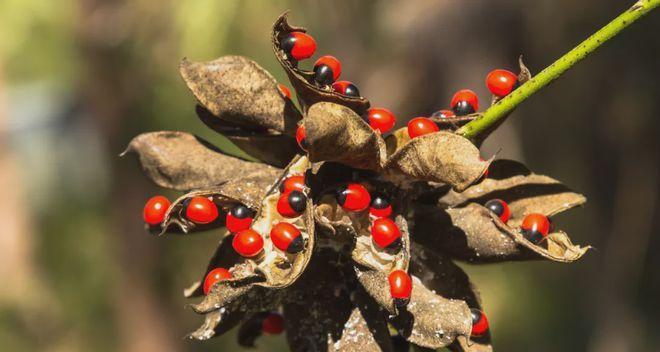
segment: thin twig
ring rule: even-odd
[[[460,128],[457,132],[467,138],[473,139],[503,118],[517,106],[533,94],[553,81],[570,68],[583,59],[589,54],[634,22],[660,5],[660,0],[640,0],[629,9],[620,15],[556,61],[530,80],[523,84],[510,94],[487,109],[480,118],[476,119]]]

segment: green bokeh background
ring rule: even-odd
[[[271,52],[269,33],[273,20],[288,8],[293,23],[306,26],[319,42],[318,54],[332,53],[343,61],[343,77],[355,82],[374,105],[393,109],[401,125],[414,116],[426,115],[447,105],[454,90],[472,87],[485,105],[488,95],[482,79],[493,67],[514,69],[520,53],[535,73],[625,9],[630,1],[455,1],[409,0],[383,1],[77,0],[0,0],[0,187],[3,193],[0,218],[0,351],[232,351],[238,349],[232,334],[201,343],[183,339],[202,321],[187,306],[181,290],[200,275],[218,239],[217,233],[155,238],[143,231],[140,212],[145,200],[160,191],[146,180],[134,159],[117,157],[133,135],[150,130],[186,130],[218,143],[228,143],[195,119],[193,99],[177,74],[179,59],[208,60],[227,54],[241,54],[256,60],[283,82],[287,81]],[[578,243],[591,243],[597,249],[572,265],[543,262],[464,266],[481,291],[498,351],[657,351],[660,340],[655,318],[660,312],[659,250],[660,206],[660,89],[660,13],[652,13],[551,85],[523,104],[483,147],[482,154],[520,159],[538,172],[550,174],[589,197],[587,206],[559,217],[557,223]],[[286,351],[283,335],[259,339],[257,351]]]

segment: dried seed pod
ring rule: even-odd
[[[162,131],[141,134],[133,139],[124,153],[134,153],[138,154],[142,166],[147,175],[157,184],[162,187],[181,190],[209,187],[221,184],[233,178],[238,174],[247,175],[262,172],[271,172],[278,170],[266,165],[247,161],[224,154],[208,142],[192,134],[181,132]]]
[[[314,71],[309,71],[303,70],[297,67],[297,63],[287,60],[285,51],[280,46],[281,39],[293,32],[307,32],[303,27],[293,27],[288,24],[287,17],[287,13],[283,13],[273,25],[272,42],[275,55],[278,60],[287,74],[293,87],[296,91],[299,102],[305,112],[314,104],[318,102],[330,102],[340,104],[349,108],[356,112],[358,115],[362,115],[370,106],[369,101],[361,97],[355,97],[341,94],[330,89],[323,89],[316,86],[314,79],[315,75]]]
[[[520,226],[525,215],[532,213],[541,213],[549,217],[585,203],[587,199],[582,195],[574,192],[558,181],[550,177],[533,173],[521,163],[510,160],[496,160],[489,166],[489,177],[484,179],[479,183],[460,192],[450,191],[440,199],[440,205],[448,207],[460,207],[472,202],[480,204],[484,204],[492,199],[501,199],[507,202],[511,214],[507,224],[512,227]]]
[[[276,80],[265,70],[252,60],[241,56],[225,56],[209,62],[191,62],[185,59],[180,63],[180,73],[189,88],[201,104],[218,118],[249,130],[283,132],[291,129],[301,117],[291,102],[280,95]]]
[[[180,230],[185,233],[205,230],[223,225],[223,221],[218,221],[205,225],[196,224],[188,219],[185,214],[186,210],[185,202],[189,199],[196,196],[210,197],[213,198],[215,204],[219,206],[222,212],[226,213],[239,204],[243,204],[252,210],[257,211],[261,205],[260,201],[263,199],[268,188],[278,177],[281,172],[274,168],[264,172],[259,172],[235,179],[227,182],[222,185],[190,192],[176,199],[170,206],[165,214],[165,218],[161,225],[162,233],[176,229]]]
[[[490,262],[539,259],[543,258],[559,262],[572,262],[583,256],[590,247],[583,247],[573,244],[564,232],[556,232],[548,235],[546,243],[537,245],[527,240],[518,229],[505,224],[494,214],[479,204],[471,203],[464,207],[444,210],[437,207],[420,207],[416,209],[415,217],[426,221],[416,222],[415,232],[417,241],[427,247],[439,251],[443,251],[458,259],[474,262]],[[442,236],[437,235],[442,232]]]
[[[384,140],[356,113],[344,106],[332,103],[323,102],[312,105],[303,121],[306,134],[307,149],[311,161],[336,161],[355,168],[377,170],[383,165],[386,152]]]
[[[413,139],[404,144],[389,157],[385,165],[385,170],[395,175],[400,174],[419,180],[445,183],[450,185],[458,191],[462,191],[481,178],[488,168],[490,162],[480,160],[479,151],[470,141],[460,136],[446,132],[436,132]]]

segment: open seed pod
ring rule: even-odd
[[[219,216],[214,222],[207,224],[197,224],[186,218],[186,204],[192,197],[199,196],[206,197],[212,200],[219,210],[221,215],[228,212],[237,205],[242,204],[246,206],[256,213],[260,209],[261,201],[265,196],[268,189],[277,179],[281,173],[281,170],[272,168],[267,170],[249,174],[244,177],[237,178],[229,181],[219,186],[201,189],[190,192],[176,199],[170,206],[165,214],[165,218],[161,225],[161,234],[168,231],[177,230],[187,233],[194,231],[202,231],[217,227],[224,226],[224,216]]]
[[[521,233],[520,226],[524,217],[532,213],[538,213],[549,217],[582,204],[587,200],[583,196],[571,191],[559,182],[546,176],[534,174],[520,163],[508,160],[498,160],[491,165],[488,178],[460,193],[450,190],[439,202],[438,206],[418,206],[415,211],[415,226],[416,240],[433,249],[447,252],[459,259],[475,262],[488,262],[508,260],[525,260],[546,258],[554,261],[569,262],[579,259],[590,247],[582,247],[573,244],[564,232],[557,231],[546,236],[545,240],[537,244],[529,241]],[[508,205],[511,215],[506,224],[482,205],[492,199],[503,199]]]
[[[292,32],[307,32],[303,27],[294,27],[289,25],[287,19],[287,13],[283,13],[273,25],[272,38],[272,42],[275,55],[278,60],[287,74],[293,87],[296,91],[299,102],[304,113],[314,104],[318,102],[330,102],[339,104],[347,107],[355,111],[358,115],[362,115],[368,109],[370,105],[369,101],[361,97],[352,97],[340,94],[327,87],[318,87],[314,81],[314,72],[300,69],[297,62],[292,58],[287,57],[286,52],[280,48],[280,41]]]

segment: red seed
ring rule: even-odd
[[[358,212],[366,210],[369,206],[371,202],[371,196],[365,187],[357,183],[352,183],[338,190],[337,199],[339,205],[344,209],[348,211]]]
[[[244,257],[253,257],[257,255],[262,251],[264,242],[262,237],[255,231],[251,229],[247,229],[249,230],[244,230],[235,235],[232,242],[232,246],[237,253]]]
[[[262,323],[262,332],[266,334],[279,334],[283,332],[285,328],[284,327],[284,319],[280,314],[276,313],[269,313],[269,315],[265,317]]]
[[[330,55],[326,55],[321,57],[315,62],[314,67],[315,76],[314,77],[317,82],[323,85],[329,85],[336,81],[339,77],[341,73],[341,64],[339,60],[335,57]]]
[[[203,285],[203,291],[206,296],[216,283],[226,279],[230,279],[232,276],[228,270],[224,268],[215,268],[208,273],[205,278]]]
[[[485,203],[485,207],[487,208],[498,216],[502,222],[506,223],[510,217],[511,213],[509,207],[507,203],[500,199],[492,199]]]
[[[315,52],[317,46],[315,41],[313,37],[303,32],[292,32],[280,42],[280,46],[286,53],[294,59],[299,61],[311,57]]]
[[[537,213],[533,213],[525,216],[521,226],[522,230],[527,232],[534,233],[538,233],[545,237],[549,232],[550,228],[550,224],[549,220],[545,215]]]
[[[348,81],[337,81],[332,84],[332,89],[337,92],[343,95],[353,97],[360,97],[360,94],[358,88],[352,82]]]
[[[388,218],[379,218],[374,220],[371,227],[371,235],[374,242],[381,248],[385,248],[391,245],[397,241],[402,236],[399,229],[395,222]]]
[[[227,213],[226,218],[225,225],[228,230],[232,233],[236,233],[250,228],[253,222],[252,211],[248,208],[241,204],[234,207],[231,211]]]
[[[162,196],[154,196],[147,201],[144,207],[143,212],[143,218],[146,223],[150,225],[157,225],[164,221],[166,213],[171,204],[171,203],[166,197]]]
[[[280,222],[271,228],[270,238],[274,246],[283,251],[294,254],[300,252],[303,248],[304,243],[301,236],[301,231],[295,226],[287,222]]]
[[[425,117],[418,117],[411,119],[408,123],[407,128],[410,138],[414,138],[431,133],[439,131],[438,126],[431,120]]]
[[[394,115],[390,110],[383,108],[372,108],[368,110],[368,122],[372,129],[380,131],[381,134],[385,134],[393,128],[396,122],[396,119]]]
[[[489,324],[486,315],[478,309],[473,308],[471,309],[472,323],[472,327],[471,336],[475,337],[479,337],[485,335],[489,328]]]
[[[306,134],[306,132],[303,125],[298,125],[295,137],[298,144],[302,150],[307,151]]]
[[[452,98],[450,105],[452,109],[456,115],[461,116],[469,114],[478,111],[478,98],[476,94],[472,90],[466,89],[457,91]]]
[[[206,197],[200,196],[196,196],[191,198],[186,208],[186,217],[195,223],[200,224],[207,224],[212,222],[216,220],[219,214],[217,207],[213,201]]]
[[[498,97],[503,97],[511,93],[515,88],[518,82],[518,77],[512,72],[507,70],[501,69],[497,69],[490,72],[487,76],[485,81],[488,88],[492,94]]]
[[[280,188],[280,193],[284,193],[295,190],[303,192],[306,186],[305,183],[305,175],[292,175],[287,178],[281,183]]]
[[[288,99],[291,99],[291,93],[289,89],[285,85],[281,84],[277,84],[277,86],[281,94]]]
[[[395,270],[390,273],[388,277],[390,288],[390,293],[392,298],[395,299],[395,302],[405,304],[410,298],[412,290],[412,279],[405,271],[401,270]]]
[[[371,207],[370,205],[369,213],[372,217],[379,218],[385,218],[389,217],[392,213],[392,207],[387,196],[381,193],[377,193],[372,196]]]
[[[281,194],[277,204],[277,210],[280,215],[286,218],[294,218],[299,216],[305,211],[306,207],[306,203],[307,199],[303,192],[295,190]]]

